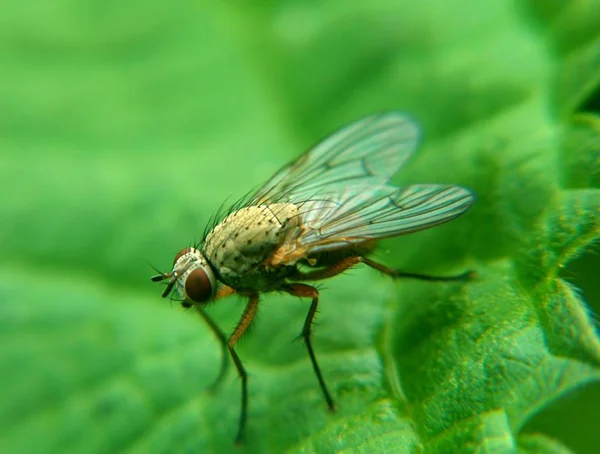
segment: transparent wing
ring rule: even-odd
[[[389,186],[371,187],[350,187],[341,192],[327,194],[324,198],[317,200],[310,200],[302,204],[300,213],[304,229],[297,234],[296,243],[308,254],[344,247],[368,240],[391,237],[426,229],[447,222],[463,214],[474,203],[474,195],[462,186],[433,185],[414,185],[402,188]]]
[[[333,191],[335,187],[354,186],[380,186],[385,184],[402,166],[415,150],[419,139],[419,129],[416,123],[405,114],[393,111],[365,117],[335,132],[273,176],[268,182],[253,195],[249,204],[256,205],[271,202],[296,202],[310,199],[323,193]]]

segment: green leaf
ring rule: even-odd
[[[148,282],[153,271],[145,261],[167,270],[175,252],[199,239],[211,214],[269,178],[270,174],[333,129],[370,112],[397,108],[409,112],[423,124],[424,146],[394,181],[398,184],[436,182],[460,184],[474,189],[477,205],[460,219],[434,229],[383,242],[374,258],[409,271],[447,275],[473,269],[477,277],[463,283],[394,282],[360,267],[323,283],[314,340],[315,350],[339,411],[328,413],[302,341],[296,341],[310,302],[277,294],[262,297],[257,322],[236,348],[249,373],[250,408],[245,452],[570,452],[560,433],[528,433],[528,423],[571,391],[600,381],[600,343],[597,327],[578,289],[563,278],[566,266],[600,239],[599,116],[577,112],[599,90],[598,53],[600,11],[597,2],[576,1],[560,7],[554,2],[533,0],[518,7],[500,0],[482,3],[464,0],[413,3],[281,2],[256,3],[128,2],[103,4],[57,2],[40,5],[36,15],[16,1],[6,4],[0,22],[0,148],[0,189],[2,193],[0,311],[0,452],[58,452],[238,452],[233,443],[239,416],[240,384],[233,367],[217,391],[207,391],[220,370],[220,345],[198,316],[160,298],[162,288]],[[227,333],[234,329],[244,305],[234,297],[207,308]],[[578,432],[578,452],[594,452],[593,434]]]
[[[555,440],[540,434],[530,434],[519,437],[518,448],[519,448],[518,452],[525,454],[530,453],[534,454],[539,453],[546,454],[570,454],[574,452]]]

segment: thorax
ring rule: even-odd
[[[287,267],[270,268],[263,264],[279,246],[288,239],[298,225],[298,207],[290,203],[278,203],[276,204],[245,207],[231,213],[210,231],[205,239],[203,249],[204,255],[216,270],[221,280],[226,284],[236,289],[248,289],[263,291],[277,283],[291,271]]]

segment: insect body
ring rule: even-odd
[[[257,310],[260,293],[282,291],[296,296],[311,298],[311,303],[302,331],[312,365],[329,409],[334,410],[334,402],[324,380],[311,343],[311,325],[318,306],[319,294],[316,288],[305,283],[332,277],[361,262],[392,277],[406,277],[430,280],[453,280],[466,278],[470,273],[457,276],[437,277],[404,272],[389,268],[368,258],[378,240],[418,231],[449,221],[464,213],[473,204],[474,196],[469,190],[455,185],[424,184],[401,187],[390,185],[389,181],[416,149],[420,132],[417,125],[404,114],[397,112],[387,112],[361,119],[339,130],[275,174],[266,184],[221,220],[213,225],[198,245],[184,249],[177,254],[171,271],[153,277],[152,281],[166,281],[165,298],[175,287],[184,307],[194,307],[221,340],[225,354],[229,352],[242,380],[242,399],[237,441],[243,442],[247,416],[247,374],[234,348],[235,344],[251,324]],[[206,304],[232,294],[238,294],[247,298],[247,305],[234,332],[227,338],[204,310]],[[227,361],[224,356],[219,379],[225,374]]]

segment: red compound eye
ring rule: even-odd
[[[212,283],[205,271],[201,268],[195,268],[187,277],[185,283],[185,291],[189,300],[195,303],[203,303],[208,301],[211,297],[213,293]]]

